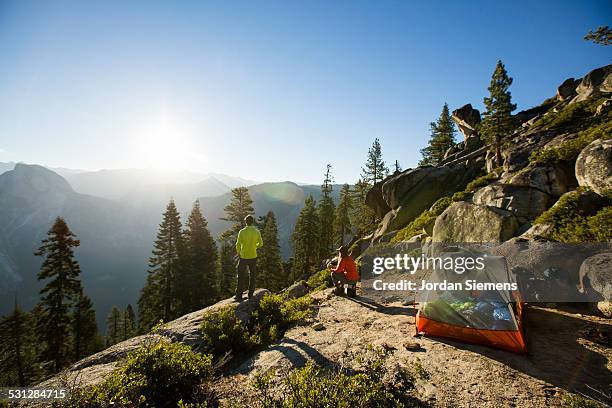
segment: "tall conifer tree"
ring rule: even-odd
[[[509,137],[515,126],[514,119],[510,113],[516,109],[516,105],[512,103],[511,96],[509,88],[513,80],[509,77],[504,65],[500,59],[497,64],[488,88],[490,95],[484,98],[484,103],[487,110],[482,114],[483,118],[479,128],[480,133],[487,142],[493,145],[495,152],[496,161],[498,166],[502,164],[501,148],[505,138]]]
[[[335,211],[335,205],[332,197],[333,185],[333,177],[331,173],[332,164],[327,164],[324,181],[321,187],[321,198],[318,204],[318,215],[320,224],[319,253],[319,259],[324,259],[330,256],[330,255],[334,249],[334,233]]]
[[[72,314],[72,324],[73,340],[74,360],[79,360],[84,357],[94,353],[98,351],[100,347],[98,330],[95,312],[91,299],[85,295],[82,289],[79,292]]]
[[[351,224],[357,228],[360,233],[365,233],[370,229],[375,221],[375,213],[366,203],[366,195],[370,188],[368,183],[361,180],[358,180],[351,191],[352,210],[351,217]]]
[[[275,214],[270,210],[265,217],[261,234],[264,246],[258,250],[258,256],[257,260],[258,270],[258,276],[264,287],[272,291],[278,291],[287,285],[287,277],[284,270],[282,260],[280,253],[280,247],[278,239],[278,232]]]
[[[344,184],[340,192],[339,203],[337,208],[334,226],[335,238],[334,245],[343,245],[347,235],[351,233],[351,222],[350,217],[353,210],[353,206],[350,187],[348,184]]]
[[[220,258],[220,267],[219,290],[221,297],[225,298],[233,295],[236,283],[236,265],[237,263],[235,245],[227,240],[223,240],[221,245]]]
[[[376,138],[373,143],[371,148],[369,148],[365,165],[362,169],[361,177],[362,181],[371,185],[375,184],[380,181],[381,181],[388,175],[389,171],[383,160],[382,149],[378,138]]]
[[[319,257],[319,247],[320,225],[315,199],[311,196],[308,196],[302,209],[297,219],[292,238],[294,250],[293,275],[293,279],[298,279],[306,277],[313,272],[321,260]]]
[[[34,255],[45,257],[37,279],[47,281],[45,287],[40,291],[41,297],[40,303],[42,316],[37,323],[40,336],[45,346],[42,357],[44,361],[53,361],[53,372],[58,372],[71,361],[70,349],[71,337],[71,308],[81,290],[81,286],[79,278],[80,270],[79,264],[74,258],[74,248],[81,245],[62,217],[57,217],[46,238],[42,241],[42,245]]]
[[[254,213],[253,202],[247,187],[238,187],[233,189],[232,190],[232,198],[230,203],[224,209],[225,217],[221,218],[222,220],[231,222],[234,224],[220,236],[222,240],[228,239],[234,242],[239,231],[244,225],[244,218],[248,215]]]
[[[422,159],[419,163],[419,165],[436,165],[442,161],[447,150],[451,147],[455,145],[455,137],[456,129],[449,110],[447,103],[445,103],[439,118],[434,122],[430,122],[430,139],[427,147],[421,149]]]
[[[34,319],[30,314],[21,310],[15,301],[15,306],[13,312],[5,316],[0,319],[0,385],[5,386],[17,386],[24,387],[34,382],[39,379],[41,374],[38,363],[37,337],[34,328]]]
[[[181,229],[180,216],[173,200],[170,200],[163,215],[163,219],[160,225],[150,260],[147,281],[139,299],[139,322],[141,331],[145,331],[157,324],[160,319],[166,322],[178,317],[179,301],[176,291],[177,276],[182,273],[180,255],[183,250],[183,235]]]
[[[108,347],[119,342],[123,340],[122,336],[123,332],[122,323],[122,314],[120,310],[115,306],[113,306],[107,318],[107,330],[106,343]]]
[[[122,322],[123,335],[122,336],[124,340],[133,337],[136,333],[136,319],[134,311],[131,304],[128,304],[125,310],[123,311]]]
[[[182,281],[178,283],[180,285],[179,294],[181,305],[180,315],[202,308],[215,302],[218,296],[216,283],[217,247],[208,229],[208,224],[201,211],[199,201],[196,201],[187,222],[186,229],[184,233],[184,248]]]

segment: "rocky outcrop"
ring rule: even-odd
[[[385,214],[381,223],[374,236],[375,241],[392,230],[402,228],[424,211],[430,208],[439,198],[450,195],[457,191],[463,190],[469,181],[476,177],[480,171],[477,167],[460,164],[452,166],[433,167],[429,166],[408,170],[385,180],[380,191],[381,197],[377,199],[372,198],[369,202],[379,202],[381,198],[391,210]]]
[[[612,301],[612,253],[601,253],[588,258],[584,261],[580,267],[579,274],[579,283],[581,291],[593,291],[599,296],[602,301]]]
[[[378,218],[384,217],[391,209],[389,205],[385,200],[382,193],[382,187],[385,180],[383,180],[374,184],[371,189],[367,192],[365,200],[366,205],[374,210]]]
[[[525,186],[535,188],[543,192],[552,196],[558,197],[567,192],[573,189],[578,185],[573,170],[562,164],[556,163],[540,164],[531,164],[508,179],[508,183],[519,186]]]
[[[301,297],[307,294],[309,290],[309,288],[305,281],[299,281],[284,290],[283,292],[286,296],[289,299],[293,299]]]
[[[506,210],[515,215],[521,224],[528,222],[534,219],[549,208],[553,203],[551,196],[535,188],[528,186],[521,186],[510,184],[492,184],[478,190],[473,197],[474,204],[494,207]]]
[[[476,126],[480,123],[481,119],[480,112],[476,109],[473,108],[471,104],[466,104],[460,108],[453,111],[452,114],[452,118],[457,125],[460,131],[464,136],[464,140],[467,140],[470,136],[477,135]]]
[[[79,384],[95,384],[100,382],[116,367],[116,363],[124,357],[131,351],[146,344],[157,341],[165,341],[180,342],[188,345],[198,351],[202,343],[200,328],[205,313],[214,311],[224,307],[232,305],[236,306],[235,314],[244,324],[248,323],[251,314],[257,307],[259,302],[269,290],[263,289],[257,289],[252,298],[239,303],[230,298],[219,302],[204,309],[190,313],[165,324],[154,334],[148,334],[135,337],[116,344],[100,352],[81,360],[61,373],[42,383],[48,385],[66,381]]]
[[[582,264],[580,268],[579,275],[580,280],[579,287],[582,293],[593,291],[599,300],[595,306],[605,317],[612,317],[612,268],[609,266],[612,265],[612,253],[603,253],[588,258]]]
[[[579,155],[576,161],[575,168],[576,177],[580,186],[588,187],[600,194],[605,190],[612,188],[612,140],[595,140],[584,149]]]
[[[433,230],[433,242],[469,243],[472,242],[503,242],[515,236],[518,230],[519,226],[517,219],[511,212],[504,210],[470,203],[462,201],[454,203],[443,212],[436,220]]]
[[[571,103],[583,101],[589,98],[599,97],[603,94],[612,92],[612,65],[608,65],[603,67],[598,68],[591,71],[584,77],[576,88],[577,96],[571,100]]]
[[[576,96],[576,88],[581,83],[581,79],[568,78],[558,87],[556,95],[558,100],[563,101],[568,100]]]

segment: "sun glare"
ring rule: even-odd
[[[171,120],[167,114],[163,114],[155,120],[151,120],[146,126],[138,126],[136,131],[137,137],[137,144],[134,148],[135,155],[140,162],[140,165],[150,168],[165,170],[187,170],[191,167],[197,166],[202,164],[203,159],[202,155],[195,152],[189,145],[189,132],[187,131],[175,121]]]

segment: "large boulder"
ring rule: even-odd
[[[302,280],[302,281],[297,282],[292,285],[284,290],[283,292],[288,299],[293,299],[298,298],[304,296],[309,292],[309,288],[306,282]]]
[[[382,187],[384,180],[374,184],[371,189],[367,192],[365,200],[366,205],[372,209],[373,209],[378,218],[384,217],[391,209],[384,199],[382,193]]]
[[[557,89],[557,99],[561,101],[568,100],[576,96],[576,88],[580,83],[582,79],[567,78]]]
[[[521,170],[516,174],[509,178],[508,183],[519,186],[526,186],[535,188],[547,194],[558,197],[567,192],[573,189],[578,185],[573,170],[561,164],[555,163],[541,164],[543,165],[532,164]]]
[[[473,108],[471,104],[466,104],[460,108],[453,111],[452,114],[452,118],[457,125],[460,131],[464,136],[464,140],[473,135],[477,135],[476,126],[480,123],[481,119],[480,112],[476,109]]]
[[[576,89],[577,96],[571,101],[571,103],[583,101],[589,98],[598,97],[605,93],[612,93],[612,64],[595,69],[588,73],[582,80]]]
[[[600,194],[605,190],[612,188],[612,140],[596,140],[584,148],[577,158],[575,166],[575,173],[579,185],[588,187]]]
[[[511,212],[500,209],[470,203],[461,201],[454,203],[444,211],[441,215],[437,217],[433,230],[433,242],[469,243],[472,242],[502,242],[507,240],[516,235],[519,227],[517,219]]]
[[[387,179],[382,186],[382,197],[390,208],[395,209],[401,206],[412,214],[412,218],[416,217],[423,211],[427,209],[438,199],[464,189],[467,184],[478,175],[480,169],[462,164],[451,166],[432,167],[428,166],[408,170]]]
[[[594,291],[597,296],[603,301],[612,301],[612,253],[602,253],[590,257],[585,260],[580,267],[579,274],[579,284],[581,291]]]
[[[511,212],[523,223],[527,222],[534,219],[549,208],[553,203],[551,196],[537,189],[527,186],[521,186],[510,184],[492,184],[478,190],[473,197],[474,204],[500,208]]]

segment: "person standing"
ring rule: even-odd
[[[256,267],[257,257],[257,249],[263,246],[263,242],[260,231],[254,225],[254,217],[251,215],[247,215],[244,220],[247,226],[239,231],[236,243],[236,248],[239,258],[237,270],[237,282],[236,293],[234,299],[237,301],[242,301],[242,297],[247,277],[246,272],[247,266],[249,271],[248,282],[248,298],[252,297],[255,289],[256,283],[257,265]]]

